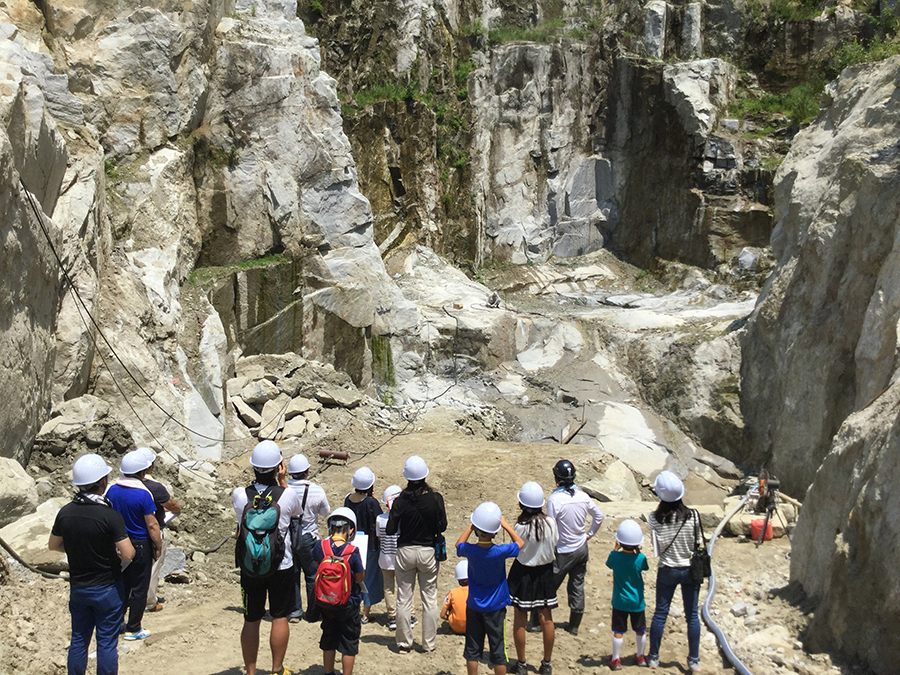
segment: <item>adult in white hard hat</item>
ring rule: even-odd
[[[492,502],[484,502],[477,507],[470,517],[471,524],[465,529],[456,542],[456,555],[469,560],[470,583],[467,601],[465,657],[468,675],[476,675],[484,650],[484,637],[488,642],[488,660],[497,675],[506,671],[507,665],[505,638],[506,608],[510,595],[506,574],[506,558],[517,556],[525,542],[504,519],[498,505]],[[510,544],[497,544],[492,541],[501,528],[513,539]],[[476,544],[467,542],[473,532],[477,538]]]
[[[419,456],[410,456],[405,463],[402,476],[407,480],[407,487],[394,499],[385,532],[389,535],[398,534],[396,563],[397,603],[397,620],[396,643],[401,653],[408,653],[413,646],[412,624],[412,601],[415,584],[418,579],[423,611],[422,623],[422,645],[426,652],[435,650],[438,618],[437,580],[439,563],[435,555],[435,543],[438,539],[442,543],[447,523],[444,501],[441,495],[430,487],[425,480],[429,473],[425,460]]]
[[[662,471],[655,479],[654,489],[660,500],[658,507],[648,517],[654,549],[658,557],[658,567],[656,585],[656,605],[650,628],[650,642],[647,660],[651,668],[658,667],[660,645],[671,602],[676,589],[680,586],[685,610],[689,650],[688,665],[691,671],[700,671],[699,651],[700,627],[698,604],[700,586],[693,582],[690,570],[690,560],[692,552],[703,545],[702,526],[697,512],[688,508],[682,501],[685,491],[683,481],[671,471]]]
[[[366,552],[365,575],[365,584],[362,596],[362,624],[368,623],[371,606],[380,603],[384,597],[384,584],[382,572],[378,563],[379,549],[376,528],[376,520],[382,512],[380,502],[373,494],[376,477],[369,467],[361,467],[352,474],[351,485],[355,491],[345,496],[344,507],[351,509],[356,515],[357,531],[368,536],[368,548]]]
[[[624,634],[627,630],[629,618],[636,637],[636,649],[635,666],[647,666],[644,654],[646,645],[646,626],[643,577],[641,573],[649,568],[646,558],[639,550],[644,538],[640,525],[632,519],[626,519],[617,527],[615,548],[609,554],[605,565],[613,571],[612,613],[611,624],[613,633],[612,646],[612,653],[609,664],[610,670],[618,670],[622,668],[620,655],[622,650]]]
[[[159,525],[161,542],[160,554],[153,563],[150,572],[150,580],[147,593],[146,611],[154,612],[161,611],[163,607],[164,598],[158,595],[158,587],[160,579],[160,572],[164,564],[168,547],[167,523],[170,518],[181,514],[181,506],[172,496],[167,487],[150,476],[157,455],[148,447],[139,447],[135,452],[139,453],[145,458],[147,465],[143,472],[141,479],[145,488],[149,490],[156,505],[155,516]]]
[[[125,595],[122,581],[121,562],[134,558],[134,551],[121,514],[114,510],[104,496],[111,468],[98,454],[86,454],[74,462],[72,482],[79,489],[72,502],[63,506],[56,516],[48,542],[49,549],[68,554],[70,591],[69,608],[71,615],[72,634],[67,659],[69,673],[85,673],[88,662],[88,649],[95,630],[97,669],[99,673],[116,673],[118,666],[117,646]]]
[[[249,512],[259,506],[275,503],[278,508],[277,536],[284,542],[284,552],[280,560],[272,561],[278,566],[275,572],[263,578],[255,577],[252,569],[246,569],[248,563],[243,556],[239,556],[240,576],[243,599],[244,622],[241,634],[241,646],[247,675],[255,675],[258,655],[260,624],[265,613],[268,598],[268,610],[271,617],[270,646],[272,658],[272,672],[284,675],[284,658],[289,640],[290,630],[288,617],[296,601],[295,579],[292,548],[289,530],[292,517],[301,517],[303,512],[300,500],[294,490],[287,489],[286,468],[279,445],[272,440],[264,440],[256,444],[251,454],[250,464],[254,471],[254,481],[248,486],[235,488],[232,494],[232,501],[240,534],[245,510]]]
[[[566,580],[567,602],[569,609],[569,620],[563,629],[576,636],[586,607],[584,589],[589,553],[588,543],[599,529],[604,517],[599,507],[590,496],[575,485],[576,470],[574,465],[569,459],[561,459],[553,466],[553,473],[556,485],[547,502],[547,514],[556,520],[559,533],[554,571],[557,588]],[[591,520],[590,527],[585,531],[589,516]]]
[[[326,494],[323,488],[309,479],[310,463],[304,454],[294,454],[288,464],[287,487],[295,492],[301,503],[302,516],[296,516],[291,520],[290,535],[295,570],[294,599],[289,616],[290,622],[299,622],[304,614],[304,602],[308,611],[314,601],[313,594],[317,565],[313,558],[313,551],[319,539],[319,519],[326,520],[331,510]]]
[[[543,634],[543,656],[539,669],[539,675],[548,675],[552,673],[551,660],[555,637],[555,628],[552,617],[552,610],[558,606],[557,591],[554,574],[554,565],[559,535],[556,520],[544,514],[543,509],[546,502],[543,489],[537,482],[530,481],[521,486],[517,496],[521,510],[514,528],[523,540],[524,544],[512,566],[508,578],[511,601],[514,610],[514,640],[517,658],[507,669],[512,674],[527,672],[525,649],[528,612],[532,614],[532,622]]]
[[[135,555],[131,563],[123,571],[124,590],[128,609],[123,639],[130,641],[144,639],[150,636],[150,632],[142,627],[142,619],[146,609],[153,564],[162,555],[162,538],[160,525],[156,517],[157,507],[152,495],[143,481],[152,462],[142,450],[132,450],[122,457],[120,467],[121,475],[105,494],[115,509],[122,514],[130,538],[135,549]]]

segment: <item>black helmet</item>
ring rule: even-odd
[[[572,483],[574,480],[576,471],[574,466],[571,461],[562,458],[553,468],[553,474],[558,481],[562,483]]]

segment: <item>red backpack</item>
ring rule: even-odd
[[[332,548],[330,539],[324,539],[321,543],[324,556],[323,560],[319,563],[314,584],[314,595],[318,604],[323,607],[337,607],[345,605],[349,602],[352,586],[352,575],[348,559],[357,548],[348,542],[341,555],[335,555]]]

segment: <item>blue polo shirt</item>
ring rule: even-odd
[[[628,612],[639,612],[645,610],[644,587],[642,572],[649,569],[648,563],[645,555],[641,553],[631,554],[620,551],[611,551],[606,562],[606,566],[613,570],[612,608]]]
[[[122,514],[128,534],[131,539],[145,540],[150,538],[145,519],[145,515],[156,515],[156,505],[150,492],[144,489],[129,488],[114,484],[108,489],[106,496],[112,504],[114,509]]]
[[[467,607],[479,612],[486,613],[505,608],[509,604],[510,598],[506,575],[506,559],[516,557],[519,552],[519,544],[513,543],[484,547],[477,544],[463,543],[457,546],[457,555],[469,560]]]

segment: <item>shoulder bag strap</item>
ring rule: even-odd
[[[683,529],[685,524],[686,524],[687,518],[685,518],[676,534],[663,551],[659,554],[658,558],[662,558],[665,553],[667,552],[674,542],[678,537]]]
[[[309,484],[307,484],[304,491],[301,508],[305,510],[306,505],[308,496],[309,488]]]
[[[707,542],[703,531],[702,524],[699,513],[695,508],[691,511],[696,518],[695,523],[695,527],[694,546],[696,546],[696,531],[698,527],[701,535],[701,539],[703,543],[703,549],[706,550],[707,546]]]

